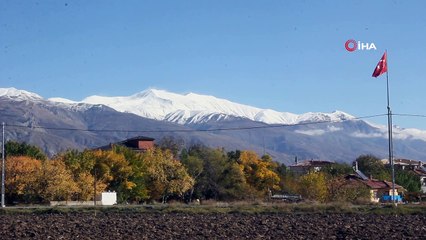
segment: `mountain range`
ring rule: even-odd
[[[91,96],[77,102],[62,98],[45,99],[37,94],[13,88],[0,88],[0,120],[6,123],[6,139],[27,142],[38,146],[51,156],[70,148],[80,149],[96,147],[139,135],[153,137],[159,140],[165,136],[183,140],[186,146],[199,143],[213,147],[222,147],[227,150],[244,149],[256,150],[259,154],[269,153],[275,160],[288,164],[292,163],[296,155],[300,159],[318,159],[345,162],[350,162],[362,154],[373,154],[379,157],[387,157],[387,131],[386,127],[364,121],[341,111],[329,113],[313,113],[297,114],[253,107],[210,96],[192,93],[179,94],[161,90],[151,89],[129,96],[113,97]],[[426,132],[418,129],[403,129],[394,127],[394,144],[395,156],[420,160],[426,158],[426,154],[423,150],[426,146]]]

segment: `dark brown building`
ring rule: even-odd
[[[130,138],[119,142],[113,143],[100,147],[96,148],[97,149],[104,150],[108,150],[112,149],[112,147],[116,145],[120,146],[124,146],[138,152],[143,152],[154,147],[154,138],[146,137],[142,136],[138,136],[136,137]]]

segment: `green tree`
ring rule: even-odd
[[[184,154],[181,156],[181,160],[182,164],[186,167],[188,173],[194,180],[194,182],[197,182],[201,176],[204,170],[203,162],[200,158],[196,156],[192,156],[187,154]],[[188,195],[189,197],[189,202],[192,202],[192,198],[194,193],[195,188],[195,184],[194,184],[189,191]]]
[[[391,179],[391,174],[390,172],[380,160],[380,159],[372,155],[362,155],[355,160],[358,162],[358,166],[359,170],[363,172],[366,176],[371,176],[376,179],[381,180],[385,180],[390,181]]]
[[[119,154],[122,154],[128,163],[132,170],[132,175],[131,173],[128,179],[136,185],[133,188],[128,190],[125,197],[128,201],[139,203],[145,200],[149,199],[149,193],[146,181],[147,172],[147,168],[146,164],[144,160],[144,155],[138,152],[136,152],[128,148],[121,146],[115,146],[112,150]]]
[[[203,171],[199,176],[194,186],[193,197],[197,198],[212,199],[220,199],[224,197],[224,188],[221,184],[225,171],[228,167],[228,161],[226,156],[223,150],[219,149],[214,149],[198,144],[190,146],[188,150],[184,151],[186,155],[194,157],[199,159],[202,161],[202,165]]]
[[[323,172],[332,177],[336,177],[343,176],[353,173],[354,173],[354,170],[349,164],[345,163],[335,163],[330,165],[322,167],[321,170]]]
[[[421,190],[421,186],[420,177],[412,172],[410,171],[399,169],[395,169],[395,182],[403,187],[409,192],[420,192]]]
[[[6,142],[5,147],[6,157],[17,156],[26,156],[40,160],[46,160],[47,158],[45,154],[37,147],[26,143],[21,143],[13,141],[10,141]]]

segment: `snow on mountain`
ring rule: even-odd
[[[48,101],[59,103],[72,104],[74,104],[78,103],[78,102],[63,98],[57,97],[55,98],[49,98]]]
[[[55,98],[44,99],[40,95],[23,90],[19,90],[15,88],[0,88],[0,98],[8,98],[14,101],[32,101],[46,103],[46,102],[75,111],[84,111],[94,107],[108,106],[120,112],[132,113],[144,117],[158,120],[162,120],[182,124],[189,124],[204,123],[210,121],[218,121],[227,119],[232,116],[244,118],[269,124],[293,124],[315,122],[339,122],[343,120],[355,120],[356,118],[346,113],[339,111],[330,113],[310,112],[298,115],[291,113],[253,107],[210,96],[192,93],[186,94],[181,94],[173,93],[162,90],[151,89],[129,96],[114,97],[96,96],[90,96],[78,102],[59,97]],[[368,131],[355,131],[350,133],[351,137],[364,138],[387,138],[387,127],[373,123],[365,122],[369,126]],[[426,131],[410,128],[405,129],[394,126],[393,135],[395,139],[409,139],[414,140],[416,139],[426,141]],[[317,136],[342,130],[328,126],[329,127],[321,129],[297,130],[300,134]]]
[[[162,90],[151,89],[126,97],[114,97],[92,96],[85,99],[81,102],[93,104],[104,104],[118,111],[133,113],[145,117],[160,120],[165,120],[182,124],[186,123],[190,118],[192,123],[200,119],[205,119],[204,116],[215,114],[223,114],[238,117],[243,117],[255,121],[263,122],[269,124],[293,124],[301,122],[324,121],[334,121],[354,118],[344,112],[324,113],[310,113],[299,115],[286,112],[280,112],[269,109],[262,109],[229,101],[224,99],[220,99],[213,96],[203,95],[192,93],[183,95],[169,92]]]
[[[43,100],[43,98],[37,94],[23,90],[19,90],[15,88],[11,87],[12,88],[0,88],[0,97],[5,97],[14,100],[22,101],[27,100],[33,100],[31,101],[38,100]]]

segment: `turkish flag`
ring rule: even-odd
[[[386,52],[385,52],[380,60],[377,65],[373,72],[372,77],[377,77],[386,72],[387,72],[387,56]]]

